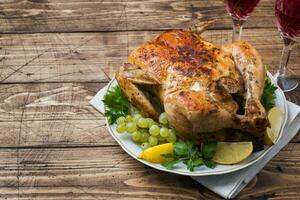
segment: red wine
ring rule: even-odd
[[[300,36],[300,0],[278,0],[276,1],[275,10],[275,14],[277,18],[277,25],[279,29],[282,33],[285,36],[291,39],[295,37],[296,37]]]
[[[259,0],[224,0],[226,9],[234,19],[242,20],[249,16],[253,11],[257,4],[258,4]]]

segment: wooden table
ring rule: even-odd
[[[114,1],[100,0],[1,0],[0,7],[0,118],[0,199],[157,199],[219,199],[221,198],[188,177],[170,174],[152,169],[134,160],[125,153],[107,132],[103,116],[91,107],[88,102],[113,76],[116,69],[123,63],[130,52],[138,45],[150,39],[163,30],[187,27],[198,20],[218,19],[214,27],[203,34],[207,39],[219,44],[229,43],[231,36],[231,21],[224,9],[223,2],[219,0],[191,0],[187,1],[177,0]],[[239,195],[238,199],[300,199],[300,134],[279,153]],[[273,73],[278,64],[282,45],[277,30],[274,25],[274,0],[261,0],[253,15],[246,23],[243,38],[253,44],[263,56],[264,62]],[[292,73],[300,73],[300,48],[295,46],[290,62]],[[287,94],[289,101],[300,104],[300,88]]]

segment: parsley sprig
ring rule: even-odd
[[[174,143],[174,149],[173,153],[169,154],[163,154],[162,156],[166,157],[168,161],[162,165],[168,169],[173,169],[176,165],[177,163],[182,162],[186,165],[188,170],[193,171],[195,167],[199,167],[200,166],[205,165],[210,168],[214,168],[215,164],[212,160],[213,157],[216,151],[217,144],[218,143],[214,141],[212,142],[206,142],[202,144],[201,148],[197,146],[191,141],[183,141],[181,140]]]
[[[129,103],[125,96],[123,94],[119,86],[115,86],[104,95],[103,101],[105,105],[105,115],[108,119],[109,123],[112,124],[120,117],[129,114]]]
[[[275,101],[276,97],[275,92],[277,88],[275,85],[273,85],[269,77],[268,76],[265,80],[265,85],[263,93],[260,100],[262,104],[267,111],[273,107],[275,106]]]

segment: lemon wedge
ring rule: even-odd
[[[253,148],[252,142],[231,142],[233,143],[227,142],[218,142],[216,152],[212,160],[217,163],[227,165],[235,164],[240,162],[244,160],[252,154]]]
[[[273,107],[268,113],[268,118],[271,128],[267,127],[266,131],[264,135],[264,143],[270,145],[274,144],[276,141],[279,135],[280,130],[283,119],[283,112],[277,107]]]
[[[173,152],[173,143],[165,143],[167,144],[163,144],[159,145],[149,148],[142,152],[139,156],[139,158],[149,162],[156,163],[160,163],[160,164],[165,162],[166,160],[166,158],[160,155],[163,154],[168,154]]]

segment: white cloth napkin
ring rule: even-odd
[[[238,194],[259,172],[284,146],[296,135],[300,127],[300,123],[292,123],[297,115],[300,111],[300,106],[290,102],[288,102],[288,118],[285,129],[284,128],[282,139],[274,145],[273,149],[266,154],[261,160],[254,164],[248,167],[238,171],[227,174],[221,175],[213,175],[197,177],[192,177],[192,178],[214,192],[227,199],[235,198]],[[102,101],[103,97],[106,93],[107,87],[103,87],[90,102],[91,105],[96,108],[99,112],[104,113],[104,105]]]

